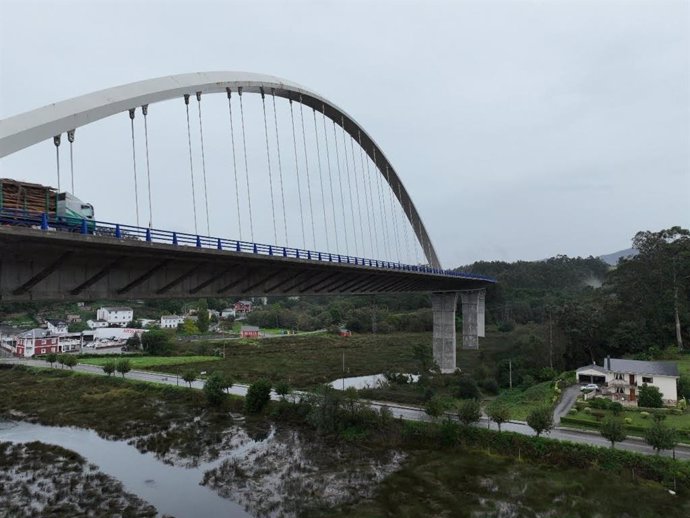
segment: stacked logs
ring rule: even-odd
[[[38,184],[23,182],[12,179],[0,179],[0,209],[18,210],[39,213],[55,213],[56,209],[57,193],[55,189]]]

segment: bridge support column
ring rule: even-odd
[[[440,369],[441,373],[453,373],[456,369],[456,328],[455,319],[457,300],[457,292],[449,293],[432,293],[431,298],[433,314],[433,359]]]
[[[485,337],[485,290],[469,291],[461,292],[462,311],[463,319],[463,349],[479,349],[479,344],[478,337]]]

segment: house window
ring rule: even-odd
[[[653,378],[651,377],[644,377],[643,375],[642,380],[643,383],[649,383],[647,384],[653,383]]]
[[[615,379],[618,380],[623,380],[624,378],[623,379],[623,374],[621,373],[616,373],[615,375]]]

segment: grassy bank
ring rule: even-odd
[[[542,406],[552,406],[555,393],[553,382],[549,381],[537,384],[524,390],[516,389],[506,390],[495,399],[500,401],[509,407],[511,412],[511,419],[525,421],[529,413],[535,409]]]
[[[222,359],[216,356],[124,356],[129,360],[131,368],[136,369],[157,368],[191,364],[203,362],[208,363]],[[79,363],[87,364],[91,365],[102,366],[117,359],[113,357],[93,357],[91,358],[79,358]]]
[[[213,347],[225,352],[225,358],[218,361],[200,362],[184,367],[156,366],[155,370],[174,373],[192,368],[198,371],[219,371],[240,382],[248,383],[263,377],[275,381],[288,381],[292,386],[304,388],[332,381],[343,376],[343,353],[345,357],[345,371],[347,376],[375,374],[390,370],[402,372],[416,371],[419,363],[414,359],[413,350],[415,345],[421,343],[431,347],[431,333],[397,333],[388,335],[355,335],[348,338],[330,335],[285,336],[279,339],[232,341],[220,345],[214,342]]]
[[[559,468],[522,462],[503,456],[455,448],[450,450],[423,450],[415,452],[401,468],[381,483],[372,499],[325,513],[321,516],[332,518],[349,516],[366,517],[393,516],[403,518],[415,518],[421,516],[565,516],[569,517],[616,516],[641,517],[674,516],[688,516],[690,512],[690,501],[671,497],[658,484],[642,481],[633,482],[617,476],[602,477],[581,469]]]

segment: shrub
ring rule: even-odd
[[[551,430],[554,426],[552,409],[547,406],[542,406],[531,411],[527,418],[527,423],[536,433],[538,438],[543,433]]]
[[[471,377],[467,376],[461,376],[458,380],[455,392],[455,396],[460,399],[479,399],[479,395],[480,396],[478,387],[475,381]]]
[[[678,441],[678,434],[676,430],[667,426],[663,422],[657,421],[644,433],[645,441],[654,448],[657,454],[662,450],[674,449]]]
[[[619,402],[615,401],[609,403],[609,408],[615,416],[619,415],[623,412],[624,408],[622,404]]]
[[[678,408],[682,410],[688,409],[687,408],[687,401],[684,397],[678,401]]]
[[[645,383],[640,387],[639,391],[638,402],[638,406],[642,407],[653,408],[659,408],[663,407],[662,395],[659,389],[654,386],[650,386]]]
[[[583,411],[587,414],[591,414],[592,413],[592,409],[589,407],[585,407]]]
[[[465,400],[460,403],[457,414],[460,421],[466,426],[478,422],[481,417],[481,410],[479,402],[473,398],[468,400]]]
[[[271,384],[268,380],[260,379],[249,386],[245,399],[245,410],[247,413],[254,414],[260,413],[270,400]]]
[[[206,380],[203,390],[208,402],[212,405],[218,406],[218,405],[222,404],[226,396],[224,391],[225,385],[223,375],[218,372],[213,372]]]
[[[499,431],[501,431],[501,427],[502,423],[509,421],[511,417],[511,412],[509,406],[504,404],[499,401],[495,401],[488,405],[486,409],[488,417],[497,424]]]
[[[640,417],[644,419],[646,419],[648,418],[650,414],[649,413],[645,411],[641,411],[640,413]]]
[[[288,394],[289,394],[291,390],[289,385],[286,381],[282,381],[275,384],[275,391],[277,395],[278,395],[283,399],[285,399]]]
[[[497,381],[493,378],[488,378],[483,380],[481,385],[483,390],[487,393],[493,395],[497,395],[499,391],[499,386]]]
[[[523,390],[525,390],[530,387],[534,385],[535,385],[536,382],[534,377],[528,374],[527,374],[523,376],[520,386]]]
[[[102,370],[109,376],[116,371],[116,363],[113,361],[108,361],[102,366]]]
[[[624,420],[625,424],[630,425],[628,424],[632,424],[632,420],[633,419],[625,417],[627,418],[624,418]]]
[[[606,411],[595,409],[596,410],[591,410],[590,414],[594,417],[599,421],[601,421],[607,415]]]
[[[122,359],[116,362],[115,368],[117,372],[121,373],[122,377],[124,378],[126,373],[130,371],[131,370],[130,361],[127,359]]]
[[[183,373],[182,377],[183,381],[187,382],[191,389],[191,385],[197,378],[196,372],[193,370],[187,370],[187,371]]]
[[[600,432],[602,436],[611,442],[611,447],[613,448],[616,442],[621,442],[627,437],[622,420],[614,417],[608,417],[601,422]]]
[[[671,409],[671,413],[674,415],[683,415],[684,411],[679,408],[673,408],[675,409]]]
[[[594,409],[598,409],[603,410],[609,409],[610,402],[606,399],[602,398],[595,398],[590,401],[590,405],[589,406]]]

